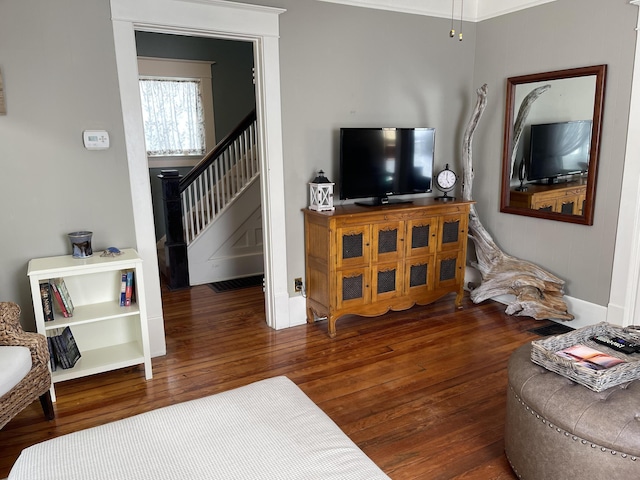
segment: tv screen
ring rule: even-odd
[[[388,196],[431,192],[435,142],[435,128],[341,128],[340,133],[340,171],[339,186],[341,199],[350,199],[373,198],[372,204],[385,204],[390,202]]]
[[[588,120],[557,123],[531,125],[529,166],[527,174],[527,181],[541,180],[552,184],[558,177],[575,174],[584,173],[588,171],[591,142],[592,121]]]

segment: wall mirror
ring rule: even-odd
[[[501,212],[588,225],[592,225],[594,208],[606,71],[606,65],[597,65],[507,78],[507,86],[502,169]]]

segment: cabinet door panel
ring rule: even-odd
[[[577,193],[572,195],[570,193],[572,192],[568,192],[563,198],[558,199],[557,204],[557,208],[559,213],[571,215],[576,215],[581,214],[581,203],[579,205],[580,197]]]
[[[336,262],[338,268],[347,267],[368,265],[370,257],[370,228],[368,225],[365,226],[346,227],[337,229],[337,249]]]
[[[387,264],[374,265],[371,270],[372,274],[371,293],[373,302],[396,297],[401,295],[402,289],[402,263],[389,263]]]
[[[434,255],[418,257],[409,259],[405,262],[404,271],[404,294],[418,291],[431,290],[434,288],[434,278],[435,272]]]
[[[448,215],[444,215],[440,218],[438,226],[438,252],[447,251],[460,250],[464,244],[462,243],[467,241],[467,230],[468,216],[463,214],[452,214]]]
[[[577,210],[577,198],[572,198],[568,199],[563,199],[558,201],[558,213],[573,215]]]
[[[369,268],[358,268],[338,271],[337,280],[337,305],[338,309],[349,307],[365,305],[370,302]]]
[[[437,218],[425,218],[421,219],[410,220],[406,222],[406,236],[406,257],[421,256],[434,253],[437,247],[437,237],[438,225]]]
[[[396,261],[402,254],[402,246],[404,239],[402,226],[402,222],[390,222],[372,225],[372,237],[373,241],[371,250],[372,260],[373,263]]]
[[[436,255],[435,288],[451,287],[462,283],[464,279],[464,259],[461,252],[454,252],[446,253],[447,252]]]

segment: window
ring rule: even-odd
[[[172,156],[205,155],[204,118],[200,90],[200,83],[198,79],[191,79],[177,80],[149,77],[139,79],[146,146],[148,156]]]
[[[213,125],[213,107],[211,81],[211,63],[153,58],[138,58],[139,81],[145,137],[149,167],[194,166],[215,144],[215,137]]]

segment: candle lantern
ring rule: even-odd
[[[320,170],[312,182],[309,183],[310,193],[310,202],[309,209],[319,211],[331,211],[335,209],[333,205],[333,189],[335,184],[324,176],[324,172]]]

